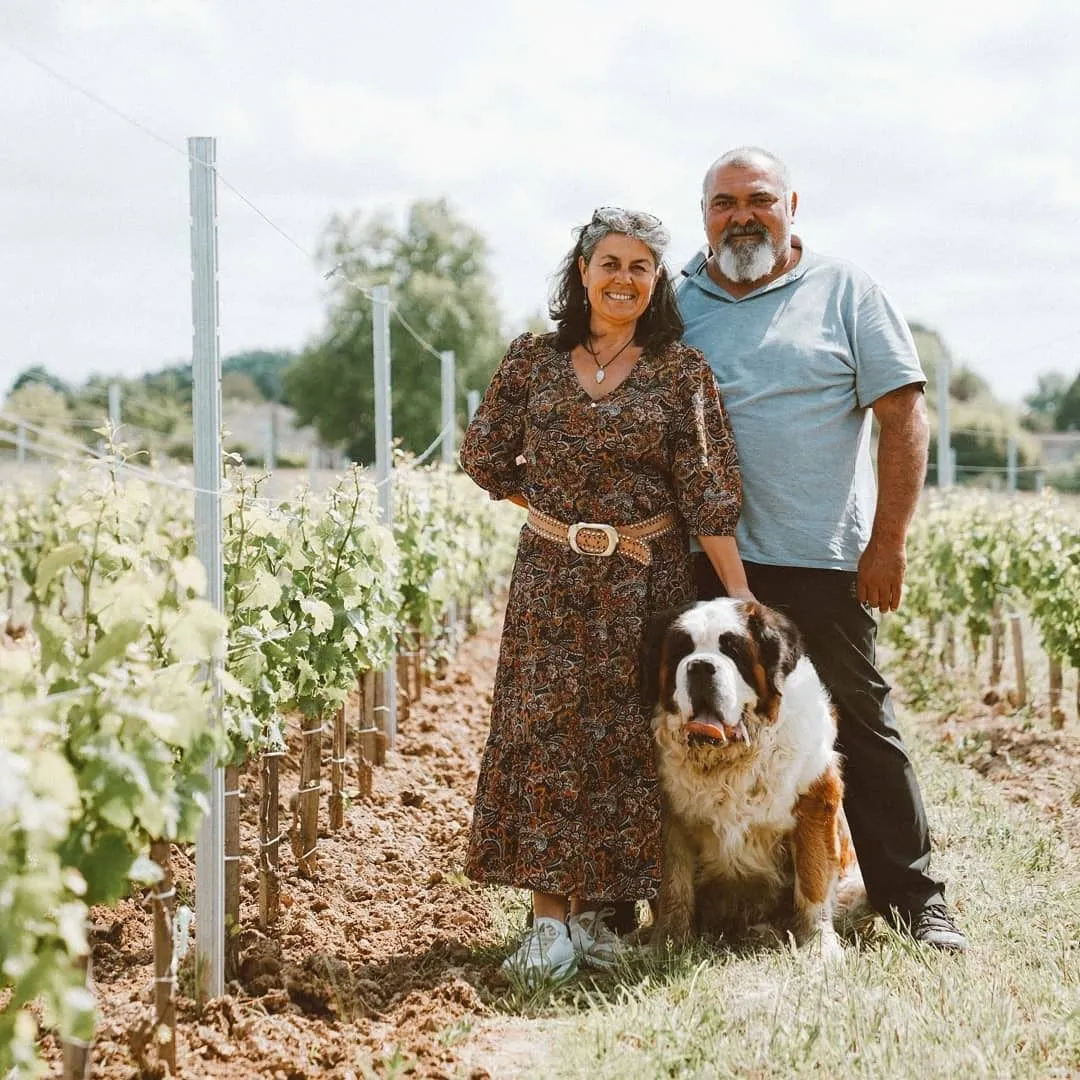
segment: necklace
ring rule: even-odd
[[[593,359],[597,367],[594,380],[598,383],[602,383],[606,376],[606,368],[612,364],[629,346],[634,341],[633,334],[608,360],[604,365],[600,363],[597,352],[590,345],[587,338],[583,343],[584,347]]]

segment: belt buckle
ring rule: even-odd
[[[571,549],[575,552],[581,554],[600,557],[607,557],[613,555],[616,550],[619,540],[619,534],[613,526],[601,523],[579,522],[569,526],[568,533],[568,542]],[[607,539],[607,547],[601,551],[587,551],[578,546],[577,537],[581,530],[589,530],[603,533]]]

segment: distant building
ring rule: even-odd
[[[263,402],[255,403],[226,399],[223,403],[223,426],[226,432],[226,445],[239,451],[246,459],[264,463],[272,440],[277,463],[307,464],[318,440],[312,427],[296,428],[293,423],[295,414],[287,406]]]
[[[1040,450],[1041,464],[1049,467],[1063,465],[1067,465],[1080,460],[1080,432],[1076,431],[1034,434],[1032,438],[1038,443]]]

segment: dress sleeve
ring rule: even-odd
[[[673,425],[672,474],[677,505],[691,535],[733,536],[741,507],[742,487],[734,438],[720,392],[708,363],[698,350],[686,347],[683,352],[680,388],[679,414]]]
[[[481,487],[488,491],[493,499],[501,499],[521,491],[524,480],[524,470],[517,460],[522,452],[534,340],[532,333],[526,333],[514,340],[493,376],[480,404],[465,432],[459,454],[460,466]]]

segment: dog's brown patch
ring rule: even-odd
[[[795,808],[796,825],[793,838],[796,874],[802,894],[812,903],[822,903],[827,899],[831,885],[837,880],[843,864],[841,854],[841,833],[843,784],[838,769],[833,765],[823,773],[799,799]],[[847,825],[844,819],[843,832],[847,835]]]

